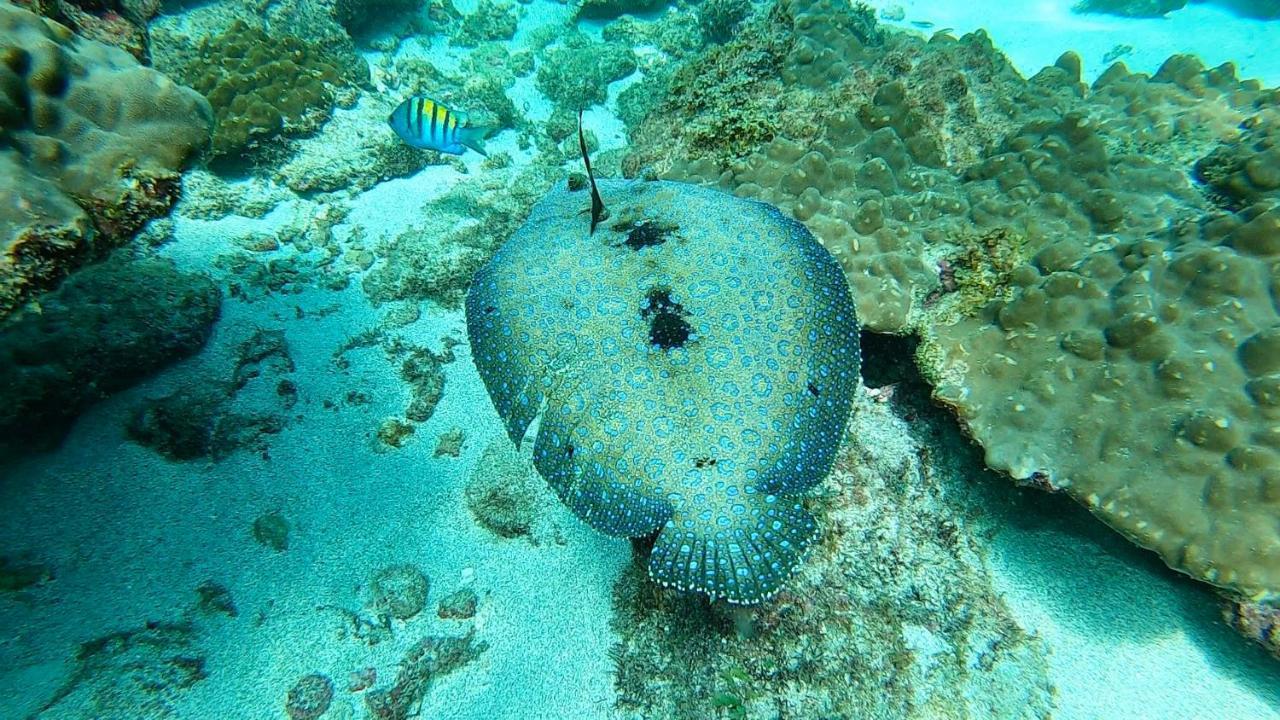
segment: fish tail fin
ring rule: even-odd
[[[498,128],[491,126],[476,126],[474,127],[462,127],[457,130],[459,143],[476,151],[485,157],[489,156],[485,148],[484,140]]]
[[[717,522],[689,518],[678,512],[658,535],[649,559],[649,573],[658,583],[685,591],[698,591],[734,604],[754,604],[766,601],[779,590],[798,565],[805,549],[814,540],[817,528],[813,517],[795,499],[770,501],[743,498],[741,511],[723,507]]]

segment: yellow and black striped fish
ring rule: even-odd
[[[468,126],[468,115],[463,112],[452,110],[432,99],[421,96],[414,96],[403,101],[388,117],[389,126],[408,144],[417,148],[430,149],[449,154],[462,155],[468,147],[488,156],[482,141],[494,128],[481,126],[473,127]]]

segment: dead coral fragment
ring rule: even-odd
[[[462,637],[431,636],[424,638],[410,648],[401,661],[395,684],[391,688],[368,691],[364,697],[366,707],[371,718],[378,720],[407,720],[425,695],[431,682],[462,667],[480,655],[489,646],[484,642],[474,642],[474,631]]]

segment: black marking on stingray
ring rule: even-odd
[[[646,302],[641,309],[641,314],[649,323],[649,338],[651,343],[664,350],[682,347],[687,343],[694,330],[684,318],[688,313],[681,304],[671,299],[669,290],[665,288],[652,288],[646,295]]]

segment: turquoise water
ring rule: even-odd
[[[1275,388],[1280,379],[1280,7],[1268,2],[977,3],[703,0],[138,2],[0,4],[0,238],[0,361],[5,364],[0,530],[0,718],[788,718],[1280,718],[1280,465]]]

